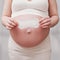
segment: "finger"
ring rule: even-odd
[[[44,20],[46,19],[44,18],[42,18],[39,20],[39,24],[40,23]]]
[[[50,22],[52,20],[49,19],[47,19],[43,21],[39,24],[44,24]]]
[[[7,26],[6,27],[8,30],[13,29]]]
[[[14,20],[10,18],[9,20],[14,23]]]
[[[48,16],[44,18],[48,19],[51,17]]]
[[[16,20],[14,19],[10,19],[10,21],[17,25],[18,24]]]
[[[10,25],[8,22],[6,26],[10,27],[11,28],[16,26]]]
[[[17,24],[15,25],[18,25],[18,21],[16,20],[13,21]]]
[[[49,17],[43,17],[45,18],[41,18],[39,22],[40,22],[40,23],[46,19],[49,19]]]
[[[12,20],[11,21],[17,25],[18,25],[18,21],[14,19]]]
[[[48,26],[52,23],[49,22],[47,23],[41,25],[43,26]]]
[[[41,25],[41,28],[49,28],[49,26],[45,26]]]
[[[42,26],[42,28],[48,28],[48,26]]]
[[[16,26],[16,24],[9,20],[8,23],[13,26]]]

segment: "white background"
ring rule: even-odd
[[[51,36],[51,40],[52,54],[52,59],[50,60],[60,60],[60,21],[56,26],[51,29],[51,34],[50,32]],[[8,48],[7,44],[9,36],[9,32],[10,31],[6,30],[7,29],[3,27],[1,23],[1,18],[0,19],[0,60],[10,60],[8,59],[7,46]],[[0,17],[1,17],[2,11],[3,6],[4,2],[3,0],[0,0]],[[59,7],[60,3],[60,0],[57,0],[58,9],[59,17],[60,15],[60,10],[59,12],[60,9],[60,5]]]

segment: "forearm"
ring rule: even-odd
[[[60,18],[56,15],[54,16],[52,16],[51,19],[51,27],[53,27],[58,23],[59,19]]]

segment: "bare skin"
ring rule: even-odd
[[[49,29],[51,28],[48,28],[44,29],[40,26],[36,28],[28,28],[20,29],[17,25],[16,27],[10,30],[10,32],[12,36],[13,40],[15,40],[19,45],[27,47],[31,47],[36,45],[42,42],[47,36],[49,32]],[[36,15],[32,15],[28,14],[30,15],[26,15],[15,17],[13,18],[17,20],[22,20],[22,17],[25,21],[28,17],[28,19],[31,19],[31,17],[35,17],[40,19],[39,20],[44,18],[41,17]],[[40,23],[39,22],[39,24],[40,24]]]
[[[26,33],[26,31],[27,29],[20,30],[17,26],[18,26],[18,22],[16,21],[17,19],[16,20],[13,18],[11,18],[11,14],[12,12],[11,8],[12,0],[5,0],[5,2],[2,16],[2,23],[10,32],[13,39],[14,40],[20,45],[27,47],[31,47],[36,45],[40,43],[46,38],[49,33],[50,28],[54,26],[58,23],[59,17],[58,16],[57,7],[56,0],[48,0],[49,2],[49,16],[51,17],[45,17],[47,18],[41,17],[43,18],[39,17],[38,17],[34,15],[35,17],[39,18],[40,22],[39,20],[40,25],[37,29],[33,28],[30,29],[33,30],[29,33]],[[27,16],[29,15],[24,15]],[[7,7],[7,8],[6,9],[6,7]],[[21,16],[20,15],[20,17],[21,17]],[[24,16],[23,17],[24,19]]]

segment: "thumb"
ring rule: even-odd
[[[18,25],[18,21],[14,19],[15,20],[13,20],[16,25]]]

